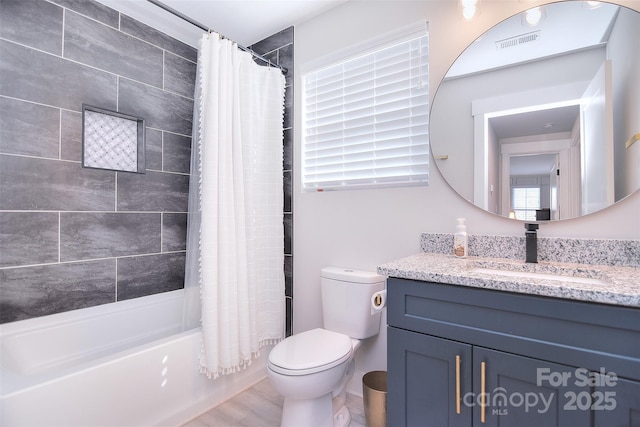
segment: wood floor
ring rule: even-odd
[[[267,378],[256,385],[187,423],[182,427],[279,427],[281,418],[283,398],[277,394]],[[352,417],[350,427],[365,427],[365,421],[362,398],[347,393],[347,405]]]

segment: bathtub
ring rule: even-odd
[[[212,381],[199,373],[198,364],[201,336],[200,328],[182,332],[183,290],[0,325],[0,426],[178,426],[266,377],[266,357],[269,349],[262,350],[262,356],[242,372]]]

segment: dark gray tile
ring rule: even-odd
[[[155,29],[125,15],[122,15],[120,30],[147,42],[190,60],[196,63],[197,59],[197,50],[194,48]]]
[[[145,149],[146,151],[146,169],[160,171],[162,170],[162,137],[163,133],[161,131],[147,128],[146,133]]]
[[[191,137],[190,137],[164,132],[163,147],[163,170],[166,171],[189,174],[190,170],[191,150]]]
[[[273,64],[279,65],[278,58],[278,49],[273,51],[262,55],[262,57],[269,60]],[[259,65],[264,66],[265,62],[257,58],[254,58],[255,62]]]
[[[78,161],[79,163],[82,159],[82,113],[69,111],[65,110],[61,110],[61,159],[66,160]]]
[[[108,25],[114,28],[119,28],[119,12],[96,1],[78,0],[49,0],[69,9]]]
[[[61,261],[72,261],[154,253],[159,253],[161,249],[161,240],[160,236],[161,224],[161,214],[153,213],[76,213],[62,212],[60,216],[60,255]]]
[[[262,40],[258,42],[253,44],[251,47],[255,52],[261,55],[271,52],[277,49],[294,42],[294,28],[295,27],[291,26]]]
[[[278,64],[286,68],[287,72],[285,75],[286,86],[290,86],[293,85],[294,69],[294,47],[293,43],[278,49]]]
[[[48,54],[11,43],[0,39],[0,76],[0,95],[3,95],[76,111],[81,111],[83,103],[114,110],[116,106],[117,89],[116,84],[117,79],[115,75],[111,74]]]
[[[0,155],[0,210],[82,210],[103,211],[114,210],[115,202],[115,172],[89,169],[83,169],[79,163],[4,155]]]
[[[192,99],[194,96],[196,73],[196,64],[193,62],[165,51],[164,88],[165,90],[173,92]]]
[[[193,100],[126,79],[120,79],[119,100],[120,112],[145,118],[147,126],[154,128],[184,135],[191,135],[193,115]]]
[[[64,57],[85,64],[160,88],[162,87],[163,77],[163,53],[161,49],[107,26],[69,11],[65,16],[65,30]]]
[[[188,200],[189,176],[170,173],[147,171],[145,175],[137,174],[118,173],[118,211],[145,211],[168,212],[187,212]]]
[[[117,281],[118,291],[118,301],[120,301],[180,289],[184,288],[185,258],[185,253],[164,254],[134,257],[118,259],[118,277]]]
[[[162,252],[182,251],[186,250],[187,220],[187,213],[164,213],[162,223]]]
[[[116,264],[115,259],[89,262],[72,263],[5,269],[0,269],[0,322],[4,323],[73,310],[107,303],[115,301],[115,284]]]
[[[59,155],[60,121],[60,113],[59,109],[7,98],[0,98],[0,152],[14,154],[53,158],[57,159]]]
[[[60,55],[62,50],[63,8],[44,1],[0,0],[0,37],[41,50],[55,54]]]
[[[293,335],[293,298],[287,297],[285,298],[286,308],[286,320],[285,331],[286,337]]]
[[[52,263],[58,261],[58,214],[51,212],[44,213],[34,212],[0,212],[0,267],[6,267],[35,264]]]
[[[293,215],[289,213],[284,213],[284,254],[292,254],[292,249],[293,227]]]
[[[283,124],[284,128],[288,128],[292,127],[293,119],[293,87],[285,87],[285,109],[284,113]]]
[[[288,213],[292,212],[292,173],[289,171],[285,171],[283,175],[283,184],[284,202],[283,211]]]
[[[291,171],[293,168],[293,130],[290,128],[284,130],[283,141],[283,170],[287,171]]]
[[[290,255],[285,255],[284,260],[284,265],[285,287],[285,295],[289,297],[293,297],[293,257]]]

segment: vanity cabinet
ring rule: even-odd
[[[628,307],[589,303],[468,287],[391,278],[388,282],[388,383],[387,410],[389,426],[578,426],[582,427],[617,426],[640,427],[640,337],[640,310]]]

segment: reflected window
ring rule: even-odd
[[[540,209],[540,187],[518,187],[516,188],[512,188],[512,207],[515,214],[515,218],[519,220],[532,221],[536,221],[536,210]]]

